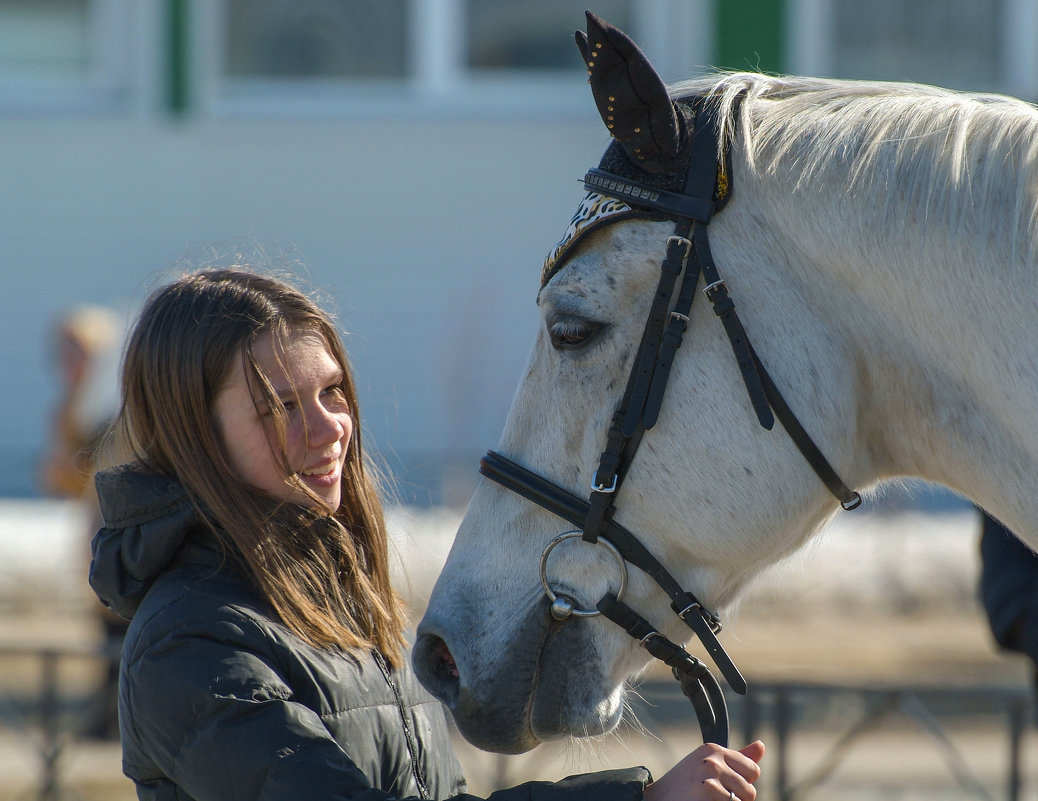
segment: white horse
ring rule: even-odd
[[[845,482],[863,490],[893,477],[917,477],[944,485],[974,500],[1036,549],[1038,540],[1038,389],[1038,109],[1013,99],[955,93],[926,86],[727,74],[670,87],[672,97],[707,96],[716,101],[731,158],[732,201],[709,224],[713,254],[757,353],[794,411]],[[484,479],[477,488],[419,630],[414,663],[421,679],[451,709],[464,737],[487,750],[518,753],[549,739],[607,732],[621,719],[624,681],[644,668],[650,657],[618,627],[600,617],[556,622],[546,615],[537,564],[547,542],[571,526],[534,504]],[[702,297],[694,306],[656,427],[646,433],[617,500],[616,520],[632,532],[709,608],[725,608],[760,570],[795,551],[840,509],[780,426],[767,432],[757,424],[725,334]],[[498,447],[498,451],[585,498],[637,347],[673,222],[630,220],[603,227],[581,241],[536,298],[543,320]],[[552,557],[551,576],[581,606],[590,606],[617,582],[617,567],[602,548],[566,542]],[[670,611],[665,595],[640,571],[632,570],[626,600],[671,639],[683,642],[690,633]]]

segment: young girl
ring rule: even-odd
[[[103,602],[131,621],[122,654],[119,707],[124,771],[135,781],[140,799],[279,799],[443,799],[466,792],[442,708],[415,681],[404,660],[404,611],[389,582],[386,532],[378,495],[362,453],[356,392],[342,343],[330,319],[310,299],[284,282],[238,268],[196,272],[158,290],[147,302],[129,342],[122,374],[122,406],[116,430],[135,460],[96,477],[105,524],[94,539],[90,582]],[[653,785],[644,769],[606,772],[497,792],[519,799],[638,801],[644,795],[652,801],[753,801],[763,746],[756,742],[741,752],[703,745]]]

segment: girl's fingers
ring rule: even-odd
[[[752,743],[751,743],[739,750],[740,753],[746,756],[756,763],[760,762],[764,755],[766,750],[763,742],[758,740]]]
[[[761,776],[761,769],[757,762],[764,754],[764,745],[758,741],[738,751],[725,751],[725,763],[742,778],[751,783],[756,781]]]
[[[732,792],[731,801],[756,801],[756,788],[737,775],[727,776],[724,780],[713,778],[703,781],[704,786],[709,788],[707,798],[714,799],[718,801],[730,801],[729,793]]]

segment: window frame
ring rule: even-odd
[[[193,110],[207,116],[273,116],[302,115],[362,117],[376,115],[430,115],[486,113],[513,118],[541,113],[565,116],[587,116],[586,76],[582,70],[482,70],[464,65],[464,0],[406,0],[411,34],[407,77],[400,79],[269,80],[222,75],[225,24],[224,3],[192,1],[192,59],[190,80],[195,90]],[[632,0],[632,33],[667,81],[691,76],[712,60],[712,0]],[[583,18],[574,20],[574,29],[582,25]]]
[[[999,32],[1001,59],[996,68],[996,86],[985,87],[985,91],[1008,94],[1033,102],[1038,101],[1038,0],[1005,0],[1005,13]],[[834,74],[836,61],[834,54],[837,43],[834,37],[834,0],[788,0],[786,20],[786,40],[787,68],[790,73],[821,76]]]
[[[154,2],[138,0],[89,0],[87,7],[87,46],[90,56],[86,69],[75,75],[35,75],[30,71],[0,71],[0,108],[6,116],[19,115],[142,113],[161,102],[155,87],[157,77],[161,72],[161,48],[149,32],[162,30],[157,24],[158,9]]]

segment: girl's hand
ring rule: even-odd
[[[645,801],[755,801],[756,789],[753,785],[762,774],[758,763],[764,754],[765,748],[762,742],[757,741],[739,750],[734,750],[710,743],[700,746],[680,761],[658,780],[647,786],[644,795]]]

